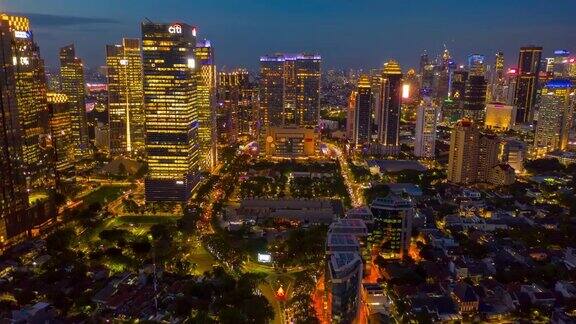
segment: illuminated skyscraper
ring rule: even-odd
[[[142,78],[142,63],[140,43],[139,39],[123,39],[122,45],[106,45],[106,58],[108,85],[108,98],[110,141],[110,153],[115,154],[138,154],[144,152],[144,136],[145,128],[144,101]]]
[[[181,23],[163,24],[143,22],[142,29],[143,68],[144,81],[143,85],[146,121],[146,150],[149,168],[148,176],[145,180],[145,192],[147,201],[186,201],[197,182],[199,166],[198,127],[198,114],[195,101],[196,83],[196,62],[194,52],[196,45],[196,29],[189,25]]]
[[[217,81],[216,68],[214,56],[214,50],[209,39],[197,42],[195,49],[196,62],[198,71],[197,76],[196,101],[197,99],[199,128],[198,129],[200,153],[200,167],[204,170],[212,170],[216,165],[217,161],[216,120],[216,97]]]
[[[15,33],[6,20],[2,19],[0,23],[0,142],[2,149],[0,153],[0,197],[0,251],[12,240],[24,234],[27,228],[27,219],[28,197],[22,167],[23,160],[22,155],[22,141],[16,97],[16,84],[13,47],[13,40]]]
[[[355,116],[356,112],[356,102],[358,94],[358,92],[356,91],[352,91],[349,97],[348,101],[348,105],[346,121],[346,138],[351,141],[355,140],[354,139],[356,122],[355,124],[356,118]]]
[[[465,87],[463,111],[463,116],[472,118],[474,121],[479,123],[483,122],[485,115],[486,98],[487,88],[487,84],[484,76],[478,75],[470,75],[467,80]]]
[[[570,52],[566,50],[560,49],[562,50],[554,50],[554,56],[552,66],[553,78],[568,78],[570,73],[570,62],[569,60]]]
[[[504,54],[501,52],[497,52],[495,56],[495,60],[494,67],[491,79],[490,90],[490,101],[503,102],[505,101],[504,87],[505,83],[504,58]]]
[[[383,147],[386,154],[397,154],[399,151],[399,136],[400,114],[402,99],[402,74],[400,66],[396,60],[389,60],[384,66],[382,76],[381,104],[378,108],[380,111],[380,120],[378,124],[378,141]]]
[[[321,63],[321,57],[317,55],[297,54],[298,55],[278,54],[260,57],[260,64],[261,81],[260,86],[261,93],[260,97],[261,107],[265,114],[263,123],[267,126],[291,125],[306,126],[317,126],[319,119],[320,97]]]
[[[75,49],[74,45],[69,45],[60,49],[60,66],[61,90],[67,97],[74,110],[72,113],[72,133],[75,146],[76,158],[84,156],[88,153],[88,133],[86,116],[85,97],[85,90],[84,73],[82,60],[76,57]]]
[[[370,82],[370,77],[366,75],[361,75],[359,80],[355,98],[355,115],[353,143],[358,146],[369,143],[371,136],[371,120],[372,94]]]
[[[417,109],[417,114],[415,130],[415,139],[414,154],[419,157],[428,158],[434,158],[435,156],[436,129],[438,117],[438,107],[432,103],[431,97],[424,97]]]
[[[448,181],[455,183],[464,184],[475,183],[477,179],[478,169],[479,131],[475,124],[470,119],[461,119],[454,127],[451,134],[450,145],[448,169]]]
[[[471,76],[484,76],[486,72],[485,60],[485,56],[483,55],[477,54],[473,54],[468,57],[468,67],[470,75]]]
[[[379,242],[380,249],[379,254],[385,259],[402,259],[407,257],[411,240],[413,217],[414,219],[415,211],[412,201],[403,198],[395,194],[391,193],[385,197],[378,197],[371,203],[370,208],[374,218],[374,226],[375,230],[372,235],[371,241],[375,242]]]
[[[72,128],[71,113],[73,110],[66,95],[61,93],[47,93],[48,105],[51,143],[53,150],[53,156],[57,180],[58,180],[64,175],[68,174],[74,170],[74,144],[72,136]]]
[[[12,48],[14,69],[16,84],[16,98],[22,133],[22,145],[25,174],[30,186],[39,185],[46,177],[48,166],[46,151],[41,148],[40,139],[46,132],[46,125],[42,125],[40,116],[46,115],[46,81],[44,71],[44,63],[40,56],[39,48],[34,41],[28,18],[24,17],[1,14],[0,18],[7,23],[12,34]]]
[[[528,46],[530,47],[521,47],[518,62],[517,80],[516,83],[514,104],[518,110],[517,112],[516,123],[532,123],[534,114],[533,112],[536,98],[538,82],[538,75],[540,70],[542,47]]]
[[[563,150],[567,148],[569,134],[572,123],[574,100],[574,87],[571,81],[563,79],[555,79],[550,81],[543,87],[541,97],[536,130],[534,145],[538,154],[542,154],[559,149]]]

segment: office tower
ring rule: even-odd
[[[359,253],[355,252],[337,252],[330,254],[327,258],[326,285],[328,296],[328,311],[331,317],[331,323],[352,323],[356,320],[361,301],[360,294],[363,272],[363,263]]]
[[[283,158],[314,157],[313,156],[317,155],[318,133],[313,128],[293,126],[282,126],[280,127],[271,127],[267,128],[266,133],[265,152],[266,156],[273,156]]]
[[[149,169],[148,176],[145,180],[145,193],[147,201],[186,201],[197,183],[199,154],[198,149],[198,114],[195,101],[196,77],[196,65],[194,51],[196,44],[196,29],[187,24],[181,23],[165,24],[161,23],[143,22],[142,27],[142,35],[145,115],[146,123],[146,149]]]
[[[486,102],[486,98],[487,84],[484,76],[478,75],[470,75],[466,82],[465,91],[464,95],[463,116],[472,118],[475,121],[481,123],[484,119],[484,113]]]
[[[67,96],[70,103],[74,108],[72,115],[72,131],[76,154],[77,158],[85,156],[89,153],[88,142],[88,133],[86,116],[85,97],[85,90],[84,73],[82,60],[76,57],[75,49],[74,45],[70,45],[61,48],[59,53],[60,65],[61,91]]]
[[[287,125],[310,126],[317,126],[319,119],[320,93],[321,65],[321,57],[317,55],[297,54],[298,55],[277,54],[260,57],[260,72],[261,76],[260,85],[260,95],[261,107],[264,113],[264,123],[265,127]]]
[[[250,82],[245,86],[240,88],[240,92],[239,99],[237,117],[238,136],[245,142],[256,139],[257,137],[260,124],[259,90],[257,84]]]
[[[0,236],[0,250],[3,250],[5,246],[26,232],[28,217],[27,213],[28,203],[28,198],[25,179],[23,175],[22,164],[22,139],[17,106],[15,68],[13,61],[14,55],[12,45],[15,33],[6,20],[2,19],[0,23],[0,142],[2,149],[0,153],[0,184],[2,189],[0,193]]]
[[[503,102],[509,105],[514,106],[515,102],[515,94],[518,71],[516,68],[511,68],[507,70],[505,77],[504,89],[503,91],[504,95]],[[516,119],[515,121],[514,123],[516,123]]]
[[[355,101],[356,105],[355,109],[355,115],[353,143],[357,146],[369,143],[371,138],[371,119],[372,95],[369,75],[361,75],[358,82]]]
[[[421,54],[419,64],[419,69],[418,73],[423,76],[426,66],[430,64],[430,60],[428,54],[426,50],[423,50],[425,51]]]
[[[492,134],[482,134],[481,132],[479,139],[478,164],[478,169],[477,182],[488,182],[489,178],[492,168],[498,164],[498,159],[500,151],[500,141],[498,137]]]
[[[497,52],[495,56],[495,60],[494,67],[491,80],[490,91],[490,100],[497,102],[504,102],[505,100],[504,88],[505,82],[504,59],[504,54],[501,52]]]
[[[75,149],[72,134],[72,120],[71,115],[73,108],[70,104],[66,95],[61,93],[47,93],[50,131],[50,138],[53,151],[53,158],[55,166],[55,171],[57,182],[64,176],[70,174],[74,169],[74,159]]]
[[[463,69],[458,69],[453,72],[451,83],[451,90],[450,97],[456,104],[458,107],[464,101],[466,86],[467,81],[469,76],[469,72]]]
[[[142,64],[140,43],[139,39],[128,39],[124,38],[121,45],[106,45],[106,60],[108,87],[108,103],[110,138],[110,152],[114,155],[122,155],[126,154],[137,155],[144,152],[144,134],[145,130],[144,101],[142,78]]]
[[[380,250],[380,255],[385,259],[401,259],[407,256],[411,238],[412,230],[412,223],[415,212],[413,204],[410,200],[401,197],[392,193],[385,197],[380,197],[375,199],[370,206],[374,219],[374,230],[372,234],[374,242],[379,242]]]
[[[532,123],[534,115],[534,107],[536,98],[538,83],[538,77],[540,69],[542,49],[542,47],[528,46],[528,47],[521,47],[518,61],[516,87],[515,88],[514,104],[518,110],[516,118],[516,124],[528,123]]]
[[[537,154],[541,155],[554,150],[566,150],[568,143],[568,138],[572,122],[574,101],[573,96],[574,87],[571,81],[563,79],[554,79],[546,84],[542,89],[534,144]]]
[[[502,161],[506,163],[512,167],[517,173],[522,173],[524,170],[524,161],[526,157],[526,145],[524,142],[516,140],[507,140],[504,144],[503,148]]]
[[[28,17],[24,17],[1,14],[0,17],[8,26],[12,35],[12,47],[16,92],[16,102],[18,109],[19,119],[22,135],[22,147],[24,170],[29,186],[41,185],[46,179],[48,169],[46,151],[41,148],[40,138],[47,133],[46,125],[41,124],[41,116],[46,115],[46,82],[44,68],[44,63],[40,55],[39,47],[35,44]]]
[[[372,132],[378,129],[378,125],[380,121],[380,114],[381,112],[379,108],[381,106],[382,98],[381,99],[382,91],[382,69],[371,69],[370,74],[371,87],[372,97],[372,121],[371,132]]]
[[[356,103],[358,92],[356,91],[352,91],[348,99],[348,104],[346,122],[346,137],[349,141],[353,141],[355,133],[356,113]]]
[[[379,108],[380,112],[380,118],[378,126],[378,141],[383,147],[386,154],[397,154],[399,151],[399,135],[400,117],[402,98],[402,74],[400,66],[396,60],[391,60],[384,64],[382,76],[381,103]]]
[[[438,117],[438,108],[432,101],[430,97],[424,97],[417,109],[417,113],[415,131],[415,140],[414,153],[417,157],[428,158],[435,158],[436,129]]]
[[[216,92],[217,80],[214,50],[209,40],[197,41],[195,49],[196,62],[198,71],[196,94],[197,99],[199,128],[198,129],[200,154],[200,168],[204,170],[211,170],[216,167],[217,159],[216,126]]]
[[[552,71],[553,78],[568,78],[569,76],[570,64],[569,60],[570,52],[566,50],[561,49],[554,51],[554,56],[552,62]]]
[[[449,182],[461,184],[466,184],[475,183],[477,178],[478,170],[479,131],[472,120],[465,118],[457,122],[454,127],[451,134],[450,143],[449,160],[447,173]]]
[[[101,151],[105,152],[109,152],[110,148],[111,136],[110,129],[109,125],[101,122],[97,122],[94,126],[94,146]]]
[[[218,73],[218,90],[217,125],[217,140],[220,145],[229,145],[235,143],[238,139],[239,129],[238,118],[240,101],[242,90],[248,87],[249,81],[249,74],[247,70],[243,69],[236,69],[231,71],[223,71]]]
[[[468,56],[468,69],[471,77],[472,76],[485,76],[486,71],[485,62],[485,56],[483,55],[477,54],[473,54]]]
[[[516,107],[508,105],[498,102],[491,102],[486,105],[485,127],[497,131],[506,131],[510,129],[514,124],[516,115]]]

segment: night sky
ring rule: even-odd
[[[254,70],[258,65],[258,57],[263,54],[277,52],[318,52],[323,56],[326,68],[368,68],[377,67],[390,58],[397,58],[403,67],[415,66],[424,48],[433,56],[442,51],[445,43],[459,63],[470,53],[487,54],[491,63],[494,52],[502,49],[506,56],[506,66],[514,65],[519,46],[530,44],[543,45],[546,56],[559,47],[576,51],[576,0],[471,0],[467,1],[447,0],[283,0],[32,0],[0,0],[0,10],[30,16],[36,39],[49,66],[57,67],[57,48],[74,41],[80,55],[90,67],[104,64],[104,46],[108,43],[119,43],[122,37],[140,37],[140,23],[145,17],[158,22],[183,21],[199,27],[199,37],[210,39],[216,51],[217,65],[227,67],[246,66]]]

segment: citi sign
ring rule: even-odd
[[[182,27],[180,25],[177,24],[169,26],[168,30],[170,34],[181,34],[182,32]]]

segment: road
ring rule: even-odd
[[[335,153],[337,157],[341,167],[341,174],[344,179],[346,187],[347,187],[351,198],[353,207],[360,207],[365,205],[362,185],[356,182],[355,182],[346,158],[341,149],[335,145],[330,143],[325,143],[329,149]]]

